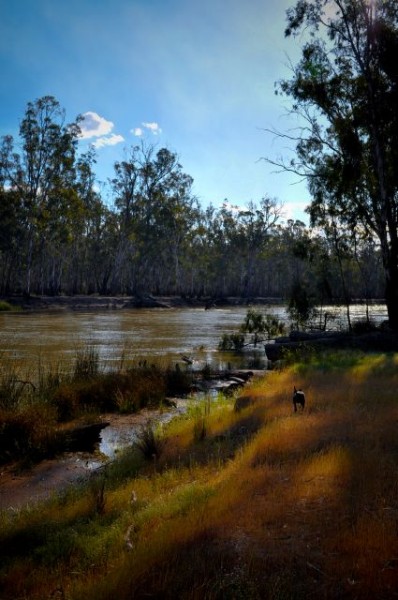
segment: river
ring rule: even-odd
[[[110,310],[99,312],[76,312],[72,311],[20,313],[0,313],[0,361],[8,358],[21,364],[28,372],[37,370],[37,365],[70,363],[81,347],[94,346],[103,368],[117,367],[121,362],[148,357],[162,357],[169,362],[181,359],[184,354],[201,363],[208,363],[217,368],[223,368],[228,358],[217,352],[217,345],[223,333],[231,333],[237,331],[247,311],[247,307],[228,307],[205,310],[199,308]],[[323,311],[335,316],[328,321],[333,328],[344,327],[345,308],[340,307],[324,307]],[[271,305],[266,307],[256,307],[277,316],[281,320],[287,321],[286,311],[282,305]],[[383,304],[371,305],[370,316],[377,322],[386,318],[386,308]],[[351,307],[352,321],[365,317],[365,306],[358,304]]]

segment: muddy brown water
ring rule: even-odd
[[[165,361],[180,360],[182,355],[188,355],[200,363],[208,362],[217,368],[223,368],[228,358],[217,352],[217,346],[222,334],[236,332],[246,315],[247,307],[227,307],[208,310],[201,308],[104,310],[99,312],[79,312],[67,311],[35,313],[0,313],[0,360],[10,358],[22,364],[26,369],[34,371],[39,363],[46,365],[49,361],[54,364],[71,361],[80,347],[91,346],[96,349],[102,365],[111,368],[125,361],[146,357],[164,357]],[[340,307],[324,307],[323,311],[335,317],[327,322],[336,329],[344,325],[345,309]],[[277,316],[281,320],[287,321],[286,311],[282,305],[269,305],[265,308],[255,307]],[[377,322],[387,317],[384,304],[371,305],[371,316]],[[353,305],[351,309],[352,321],[365,317],[365,305]]]
[[[49,361],[56,363],[71,360],[81,346],[92,346],[96,349],[101,363],[110,368],[119,364],[123,360],[146,357],[162,357],[166,360],[178,360],[183,355],[189,355],[201,361],[218,362],[217,345],[223,333],[230,333],[239,327],[246,313],[246,308],[238,308],[210,310],[198,309],[138,309],[95,312],[78,312],[64,311],[48,313],[0,313],[0,358],[10,357],[34,368],[39,360],[44,364]]]

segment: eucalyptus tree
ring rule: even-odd
[[[19,130],[22,146],[21,152],[16,152],[13,136],[6,136],[2,138],[0,149],[0,180],[3,190],[10,190],[18,196],[20,205],[19,216],[23,234],[20,239],[25,273],[24,292],[31,293],[33,268],[35,263],[39,272],[44,270],[47,246],[51,245],[51,251],[57,250],[67,234],[65,228],[66,212],[71,203],[75,174],[75,156],[79,132],[78,120],[70,124],[65,124],[65,114],[56,99],[51,96],[45,96],[33,102],[29,102]]]
[[[18,288],[20,284],[18,276],[20,269],[20,248],[24,235],[23,229],[21,223],[21,199],[18,193],[14,191],[0,188],[0,294],[8,294]]]
[[[250,201],[246,207],[232,206],[226,201],[216,216],[216,222],[218,226],[218,241],[220,248],[220,276],[224,282],[223,289],[230,293],[246,297],[257,295],[263,291],[263,273],[269,245],[282,212],[282,206],[275,200],[264,196],[258,204]]]
[[[129,291],[140,292],[152,289],[159,292],[165,289],[181,290],[181,270],[190,233],[193,229],[197,209],[192,191],[192,178],[183,172],[176,154],[165,148],[158,149],[143,144],[132,148],[125,161],[115,163],[115,175],[111,183],[120,220],[120,237],[115,272],[118,278],[125,277]]]
[[[291,79],[279,82],[279,90],[293,100],[292,110],[304,119],[301,133],[296,139],[296,158],[289,163],[277,161],[284,168],[307,176],[312,199],[309,210],[313,225],[329,220],[352,227],[360,225],[365,235],[379,241],[385,277],[385,293],[390,325],[398,331],[398,131],[398,73],[396,58],[398,47],[398,5],[396,0],[299,0],[287,13],[286,35],[303,35],[301,60],[294,67]]]

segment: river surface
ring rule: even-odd
[[[68,311],[37,313],[0,313],[0,360],[12,359],[24,366],[28,371],[37,369],[38,365],[70,363],[80,349],[90,346],[94,347],[104,368],[118,367],[121,363],[146,357],[164,357],[165,361],[181,360],[181,356],[187,356],[200,363],[208,363],[217,368],[224,368],[228,359],[216,350],[223,333],[232,333],[238,330],[247,312],[247,307],[229,307],[209,310],[194,308],[162,309],[131,309],[97,312],[78,312]],[[345,308],[324,306],[323,311],[333,316],[327,323],[334,328],[344,327]],[[377,304],[370,307],[371,318],[377,322],[387,318],[385,305]],[[256,307],[256,310],[265,310],[286,322],[286,312],[283,306],[272,305],[265,307]],[[365,317],[365,305],[352,305],[351,310],[352,321]]]

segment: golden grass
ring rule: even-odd
[[[262,598],[270,600],[316,598],[394,598],[398,589],[398,405],[396,395],[398,380],[398,356],[358,356],[341,354],[271,373],[243,391],[253,399],[250,405],[238,413],[233,410],[234,399],[204,404],[167,428],[161,456],[156,461],[140,462],[132,456],[131,478],[126,465],[120,478],[110,471],[106,477],[104,513],[97,515],[90,490],[71,492],[61,505],[55,500],[37,510],[2,517],[2,561],[0,598],[44,598],[55,597],[92,600],[143,598]],[[291,401],[293,385],[305,389],[307,400],[305,412],[294,414]],[[200,414],[206,419],[206,437],[195,438],[195,421]]]

